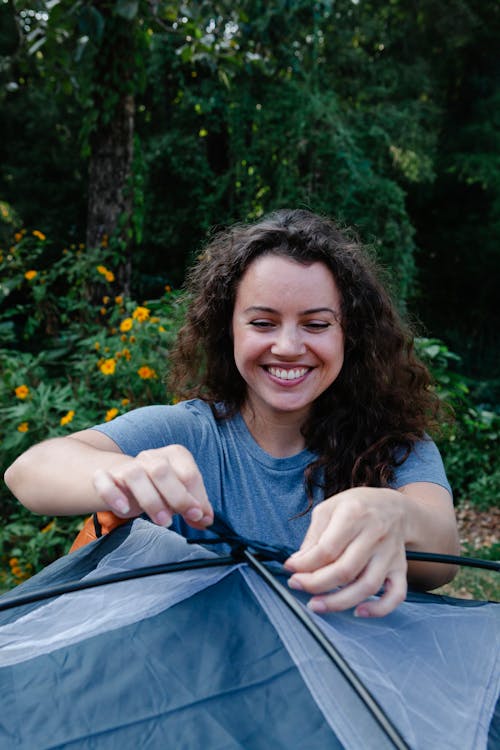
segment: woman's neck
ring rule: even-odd
[[[263,415],[253,406],[244,404],[241,410],[242,416],[249,431],[259,446],[270,455],[277,458],[289,457],[300,453],[305,447],[305,441],[301,432],[302,418],[298,418],[296,414],[288,415],[281,413],[267,413]]]

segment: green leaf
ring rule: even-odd
[[[116,15],[120,16],[125,19],[130,21],[134,19],[137,15],[139,8],[139,0],[117,0],[115,7],[115,11]]]

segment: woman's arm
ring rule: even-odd
[[[310,526],[300,550],[287,561],[286,567],[294,573],[288,582],[292,588],[301,588],[315,595],[309,605],[316,611],[336,611],[355,606],[357,616],[383,616],[393,610],[406,597],[407,581],[423,589],[435,588],[451,579],[455,573],[455,567],[439,564],[406,562],[406,549],[453,554],[457,554],[459,547],[458,533],[451,498],[447,490],[434,483],[420,482],[406,485],[398,490],[361,487],[348,490],[325,500],[314,509]],[[384,586],[384,593],[378,600],[365,601]]]
[[[170,525],[173,513],[180,513],[189,524],[197,528],[203,528],[212,522],[213,514],[200,473],[192,455],[183,446],[173,445],[142,452],[135,458],[123,454],[113,440],[96,430],[88,429],[63,438],[55,438],[34,446],[19,457],[6,471],[4,480],[15,496],[27,507],[36,513],[55,515],[78,515],[103,510],[111,510],[121,517],[134,517],[145,511],[158,525]]]

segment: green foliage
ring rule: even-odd
[[[60,252],[42,232],[19,231],[0,264],[3,297],[0,302],[0,330],[5,332],[0,348],[0,449],[2,473],[17,456],[33,444],[47,438],[61,436],[113,418],[119,414],[148,403],[169,401],[164,379],[168,365],[168,352],[182,316],[180,296],[165,283],[163,296],[138,303],[122,294],[113,270],[113,253],[107,248],[89,251],[82,246],[69,247]],[[0,538],[0,561],[4,571],[2,585],[10,585],[67,551],[81,520],[38,518],[17,504],[4,485],[0,490],[2,527]],[[99,304],[93,303],[97,290],[102,294]],[[9,565],[12,557],[18,562]]]
[[[459,363],[459,357],[453,353],[441,342],[435,339],[418,339],[417,350],[420,356],[429,366],[433,374],[439,396],[454,408],[456,419],[451,425],[447,425],[442,436],[438,442],[456,501],[466,499],[479,509],[485,509],[491,506],[498,505],[500,497],[500,469],[498,465],[498,457],[500,453],[500,413],[492,407],[475,403],[470,396],[470,383],[451,368]]]

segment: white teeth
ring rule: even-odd
[[[308,368],[299,368],[287,370],[279,368],[273,367],[269,367],[268,370],[271,375],[280,379],[287,380],[293,380],[298,379],[307,374]]]

